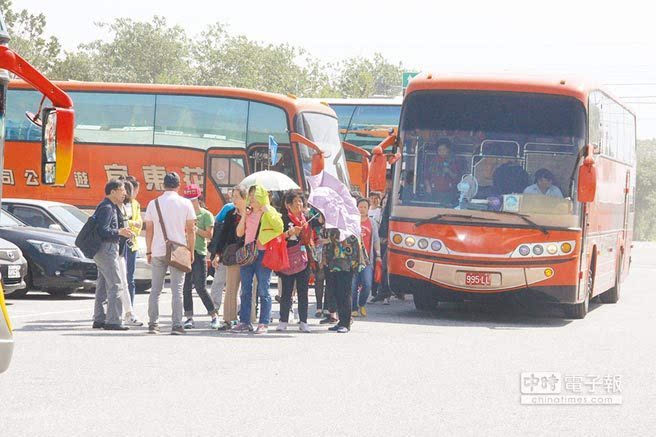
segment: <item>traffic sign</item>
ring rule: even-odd
[[[405,91],[408,86],[410,80],[419,74],[419,72],[403,72],[402,75],[402,85],[403,93],[405,93]]]

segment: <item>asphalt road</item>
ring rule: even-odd
[[[655,430],[656,354],[655,318],[656,246],[636,244],[631,272],[618,305],[593,304],[586,320],[565,320],[557,308],[487,306],[464,304],[443,306],[430,315],[415,312],[411,298],[388,306],[370,305],[368,318],[356,322],[350,334],[331,334],[311,318],[313,332],[305,335],[294,330],[260,336],[221,334],[207,329],[208,317],[197,317],[199,327],[186,336],[147,336],[143,328],[124,333],[91,330],[92,296],[81,294],[59,299],[39,294],[9,303],[14,324],[16,347],[11,368],[0,376],[0,436],[60,436],[277,435],[300,436],[323,435],[555,435],[653,435]],[[520,405],[520,372],[556,372],[569,377],[614,376],[621,385],[613,387],[615,395],[621,395],[622,405]],[[138,295],[137,312],[145,317],[147,295]],[[162,299],[162,314],[170,314],[169,294]]]

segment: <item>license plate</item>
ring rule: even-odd
[[[492,284],[491,277],[491,273],[479,272],[465,272],[465,285],[472,286],[491,286]]]
[[[10,266],[12,265],[8,266],[8,272],[7,274],[8,278],[14,278],[12,279],[19,278],[20,278],[21,273],[20,270],[20,266]]]

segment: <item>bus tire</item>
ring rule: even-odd
[[[417,291],[413,292],[413,298],[415,306],[418,311],[428,311],[433,310],[436,306],[436,301],[432,297],[428,291],[422,290]]]
[[[595,258],[594,256],[589,268],[587,277],[586,282],[585,297],[583,302],[575,304],[566,305],[565,310],[566,317],[572,319],[583,319],[587,315],[589,308],[589,301],[592,294],[594,283],[594,274]]]
[[[613,304],[618,302],[619,300],[621,289],[621,282],[622,270],[623,256],[621,255],[618,262],[618,267],[616,270],[616,279],[614,287],[610,289],[599,295],[599,299],[601,303],[608,304]]]

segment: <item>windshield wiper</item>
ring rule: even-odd
[[[549,234],[549,230],[545,227],[541,225],[538,224],[532,220],[528,218],[526,214],[522,214],[517,212],[505,211],[492,211],[499,214],[503,214],[516,216],[519,217],[528,224],[529,224],[534,228],[541,231],[543,234],[547,235]]]
[[[450,213],[441,213],[432,217],[425,219],[420,220],[416,222],[414,226],[415,228],[426,224],[439,222],[443,218],[449,218],[472,219],[488,221],[499,221],[498,219],[485,217],[480,217],[471,215]]]

